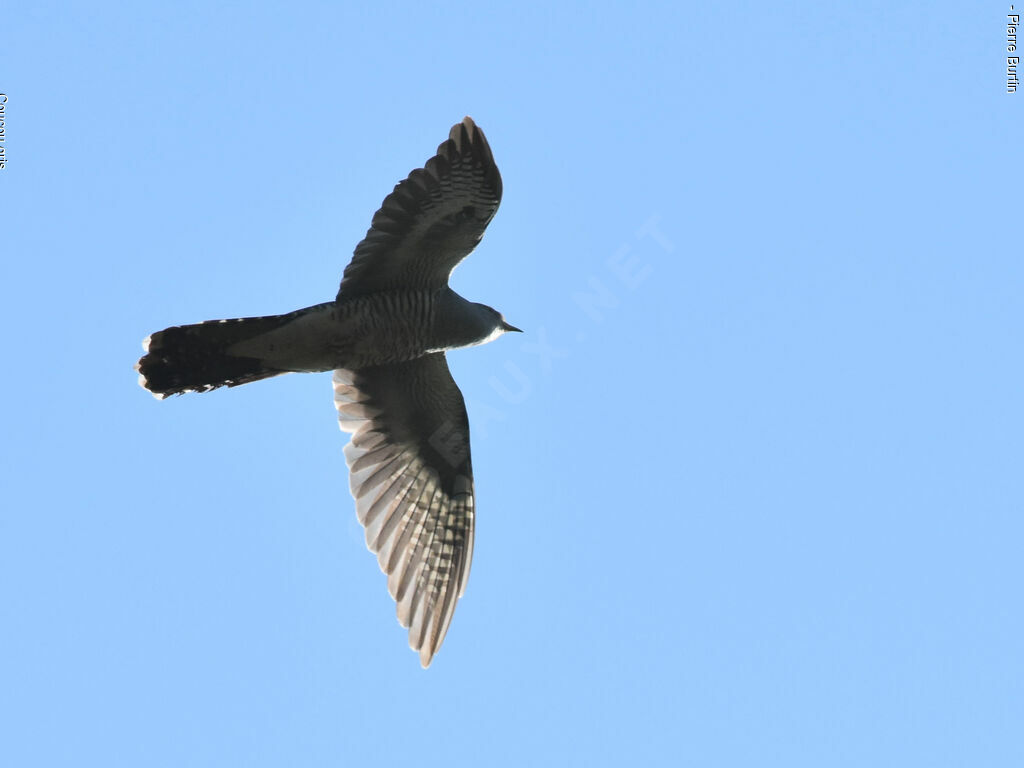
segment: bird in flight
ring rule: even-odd
[[[397,185],[385,199],[345,270],[336,299],[282,315],[210,321],[167,328],[151,335],[142,343],[146,354],[136,363],[140,384],[158,397],[236,386],[290,372],[333,371],[334,397],[341,429],[352,434],[345,452],[358,519],[365,529],[367,544],[386,575],[401,625],[409,628],[409,643],[426,668],[441,645],[468,578],[473,547],[475,512],[468,420],[463,397],[447,366],[445,350],[485,343],[515,329],[492,307],[467,301],[448,286],[449,273],[476,247],[501,202],[502,182],[486,138],[470,117],[455,125],[434,156]]]

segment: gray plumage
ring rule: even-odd
[[[136,364],[141,384],[157,397],[234,386],[289,372],[334,371],[333,384],[341,428],[353,435],[345,451],[358,516],[397,604],[399,622],[409,628],[409,642],[426,668],[440,647],[468,578],[473,545],[475,511],[468,422],[463,398],[449,371],[444,350],[484,343],[514,329],[493,308],[467,301],[447,287],[451,270],[476,247],[500,202],[503,184],[483,132],[466,116],[423,168],[414,170],[386,198],[344,273],[336,300],[278,316],[213,321],[164,329],[144,341],[145,356]]]

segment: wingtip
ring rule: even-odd
[[[425,643],[424,645],[419,651],[419,658],[422,669],[428,669],[431,665],[434,654],[429,649]]]
[[[479,137],[483,135],[473,118],[467,115],[458,123],[453,126],[449,135],[450,140],[455,142],[456,146],[458,152],[463,152],[463,142],[469,146],[474,145]]]

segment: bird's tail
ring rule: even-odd
[[[204,392],[223,386],[236,386],[278,375],[287,371],[271,367],[259,358],[231,355],[228,350],[234,345],[276,329],[291,319],[291,315],[272,316],[208,321],[197,324],[171,327],[153,334],[142,343],[146,353],[136,364],[140,385],[152,392],[159,399],[189,391]]]

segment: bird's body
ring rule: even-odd
[[[442,641],[469,572],[474,528],[474,505],[467,418],[462,397],[447,368],[443,351],[483,343],[514,329],[492,308],[467,301],[447,286],[450,270],[474,248],[501,201],[501,180],[482,132],[466,117],[422,169],[414,170],[385,200],[347,269],[336,299],[282,315],[214,321],[171,327],[150,336],[143,344],[147,354],[137,364],[141,384],[158,397],[243,384],[288,372],[332,371],[341,428],[354,434],[345,451],[359,518],[366,528],[367,542],[386,574],[402,625],[410,627],[410,642],[426,667]]]
[[[219,325],[223,340],[217,352],[228,357],[260,360],[266,369],[278,372],[320,372],[344,368],[355,369],[416,359],[430,353],[485,343],[495,336],[491,316],[450,289],[446,288],[439,291],[392,291],[319,304],[284,315],[209,321],[188,326],[178,326],[155,334],[147,340],[147,353],[166,345],[168,330],[180,334],[179,338],[212,333],[211,325]],[[195,385],[169,380],[162,387],[164,395],[194,390]]]

